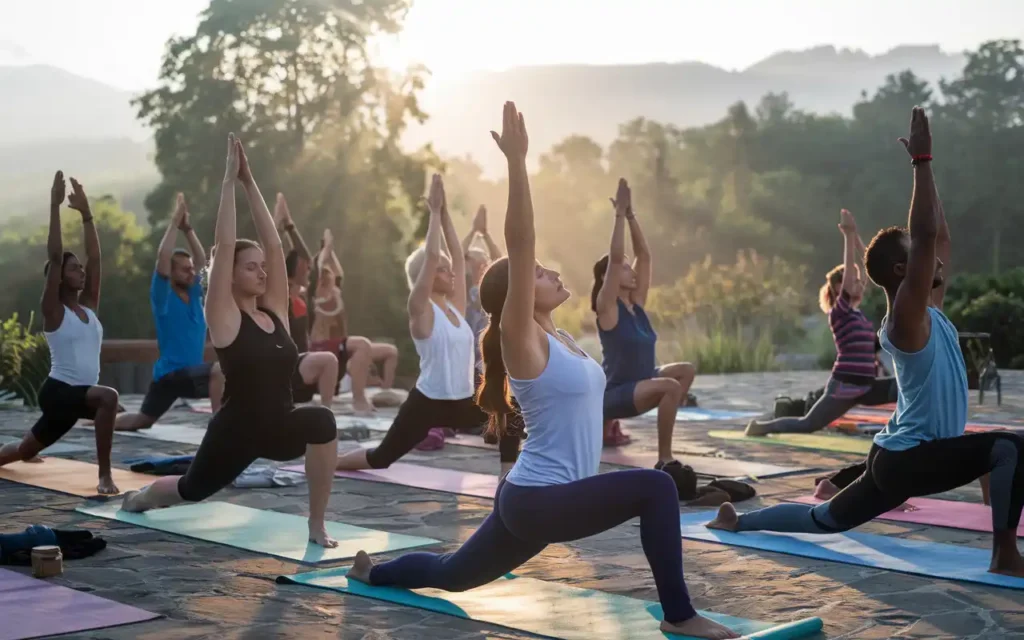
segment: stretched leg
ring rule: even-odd
[[[32,462],[42,462],[38,455],[46,446],[36,438],[32,431],[29,431],[20,442],[16,442],[3,445],[0,449],[0,467],[17,461]],[[46,419],[45,415],[37,421],[37,425]]]
[[[837,419],[841,417],[858,402],[856,397],[849,398],[837,397],[832,393],[834,386],[830,383],[823,394],[805,416],[798,418],[790,417],[777,419],[765,422],[753,420],[748,424],[745,434],[749,436],[760,436],[772,433],[811,433],[824,428]]]
[[[361,414],[366,415],[371,413],[375,410],[366,395],[366,388],[372,362],[371,347],[370,341],[362,337],[348,337],[346,344],[348,355],[347,370],[352,382],[353,408],[357,415]]]
[[[170,409],[179,396],[179,372],[175,371],[167,374],[158,380],[153,380],[150,384],[139,413],[122,413],[115,416],[114,429],[118,431],[135,431],[149,428]]]
[[[371,450],[357,449],[338,457],[337,470],[358,470],[370,468],[386,468],[410,451],[425,438],[430,428],[436,425],[437,420],[443,420],[447,412],[443,405],[448,401],[437,401],[429,399],[416,389],[413,389],[406,400],[401,406],[395,419],[379,446]]]
[[[305,454],[305,464],[309,495],[309,517],[308,524],[310,541],[328,548],[336,547],[338,543],[326,533],[325,516],[333,483],[333,476],[337,462],[337,431],[336,420],[332,412],[324,406],[316,407],[296,407],[287,416],[274,437],[282,442],[268,446],[275,451],[261,456],[276,459],[293,459]]]
[[[338,359],[336,355],[330,352],[309,352],[303,357],[298,366],[298,371],[303,381],[307,385],[316,386],[320,395],[322,405],[329,408],[332,404],[338,377]]]
[[[638,382],[633,389],[633,404],[638,415],[657,407],[658,454],[660,463],[671,462],[674,458],[672,450],[672,440],[676,419],[677,411],[681,401],[685,396],[686,391],[677,379],[669,377],[658,377]]]
[[[678,381],[682,389],[682,393],[680,406],[686,406],[687,395],[696,375],[696,367],[692,363],[685,362],[681,363],[674,363],[662,366],[657,369],[657,377],[663,377],[672,378]]]
[[[94,412],[94,429],[99,471],[98,494],[103,495],[115,495],[120,493],[118,489],[114,484],[111,473],[111,455],[114,424],[118,407],[118,392],[112,388],[99,386],[91,386],[86,393],[85,400],[90,409]]]
[[[382,389],[389,389],[393,386],[398,358],[398,350],[396,346],[388,343],[371,343],[371,358],[373,362],[382,363],[381,367]]]
[[[1024,577],[1024,562],[1017,547],[1017,532],[1024,503],[1024,447],[1021,439],[999,438],[993,443],[990,454],[991,470],[982,486],[989,485],[991,501],[993,526],[993,551],[990,571],[1000,573]]]

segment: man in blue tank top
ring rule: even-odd
[[[203,306],[203,292],[199,273],[205,265],[205,256],[203,248],[190,224],[189,214],[182,194],[178,194],[176,208],[158,248],[157,263],[152,277],[150,297],[160,354],[154,366],[152,380],[139,413],[126,413],[119,415],[115,423],[115,430],[135,430],[149,428],[180,398],[208,398],[211,384],[224,384],[217,363],[204,363],[204,355],[207,329]],[[175,249],[178,230],[186,235],[191,252]]]
[[[763,530],[804,533],[833,533],[849,530],[902,505],[906,499],[950,491],[989,474],[993,533],[991,572],[1024,577],[1024,561],[1017,548],[1017,530],[1024,505],[1024,438],[1009,432],[992,432],[964,435],[968,397],[965,365],[956,329],[941,310],[945,291],[944,270],[950,255],[950,236],[931,170],[932,144],[929,121],[922,108],[913,109],[910,137],[900,139],[910,154],[915,176],[908,228],[892,227],[879,231],[866,251],[865,263],[869,278],[887,294],[887,313],[879,333],[882,348],[893,357],[898,388],[897,408],[886,427],[875,437],[863,474],[829,501],[814,507],[796,504],[775,506],[738,516],[731,504],[723,505],[709,527],[737,531]]]

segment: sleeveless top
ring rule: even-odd
[[[431,300],[434,317],[433,327],[430,336],[424,340],[413,338],[416,350],[420,358],[420,374],[415,387],[428,398],[438,400],[457,400],[469,398],[474,395],[474,335],[463,315],[449,303],[448,307],[460,322],[457,327],[450,321],[446,313],[435,303]]]
[[[929,306],[928,311],[931,317],[931,331],[927,344],[918,352],[906,353],[892,345],[885,330],[887,319],[883,320],[879,335],[882,348],[893,358],[898,388],[897,407],[886,426],[874,438],[874,443],[888,450],[895,451],[907,450],[926,441],[956,437],[964,434],[967,419],[968,393],[965,364],[956,328],[940,310]]]
[[[87,317],[87,322],[83,322],[75,312],[65,305],[63,318],[59,327],[54,332],[43,332],[50,351],[51,365],[49,377],[73,386],[92,386],[98,383],[100,364],[100,353],[103,336],[103,328],[95,313],[87,307],[81,306]]]
[[[548,333],[549,355],[544,371],[534,380],[520,380],[509,377],[510,387],[521,409],[528,435],[518,459],[506,478],[508,482],[520,486],[545,486],[568,483],[595,475],[598,471],[602,449],[603,397],[606,381],[601,366],[588,356],[581,356],[573,352]],[[572,338],[559,330],[561,336]]]
[[[270,309],[258,308],[274,321],[274,331],[270,333],[265,332],[247,312],[241,312],[241,323],[238,334],[233,342],[226,347],[216,349],[224,377],[223,410],[227,412],[252,414],[261,416],[269,412],[276,414],[293,408],[291,381],[298,359],[298,352],[294,343],[278,317]],[[232,403],[231,397],[238,398]]]
[[[618,384],[641,381],[653,377],[656,369],[655,347],[657,336],[642,306],[634,304],[632,313],[620,298],[617,298],[618,312],[618,321],[614,329],[604,330],[598,321],[599,336],[603,353],[603,367],[609,388]]]
[[[849,293],[843,291],[837,298],[828,316],[830,328],[833,336],[837,354],[832,371],[832,377],[852,384],[869,385],[873,383],[876,371],[875,338],[874,326],[861,310],[853,307],[850,303]]]

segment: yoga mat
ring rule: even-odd
[[[918,509],[914,511],[893,510],[881,515],[876,519],[937,526],[957,529],[992,533],[991,507],[978,503],[945,500],[923,497],[921,498],[912,498],[906,502]],[[786,501],[812,505],[816,505],[823,502],[811,496],[802,496]],[[1018,536],[1024,536],[1024,521],[1018,526]]]
[[[163,441],[196,446],[200,445],[206,432],[206,425],[198,426],[179,424],[170,424],[156,423],[151,428],[134,431],[116,431],[114,435],[115,439],[125,436],[129,437]],[[94,425],[77,425],[78,428],[94,431]]]
[[[392,587],[374,587],[346,578],[348,567],[338,567],[326,570],[279,577],[278,582],[304,585],[393,603],[561,640],[635,640],[657,638],[689,638],[677,635],[667,636],[658,629],[664,613],[658,603],[509,574],[490,583],[464,592],[446,592],[434,589],[424,589],[416,592]],[[776,624],[744,619],[702,610],[701,614],[742,634],[744,638],[794,640],[818,633],[823,627],[820,618],[808,618],[788,623]]]
[[[98,468],[95,464],[73,460],[50,457],[39,463],[15,462],[0,468],[0,479],[33,486],[82,497],[97,497]],[[120,492],[140,489],[156,480],[153,476],[112,468],[112,477]]]
[[[80,506],[76,511],[97,517],[125,522],[147,528],[308,564],[336,561],[354,557],[360,549],[372,554],[438,544],[438,540],[401,534],[395,534],[334,522],[327,522],[327,532],[340,543],[337,548],[327,549],[308,542],[307,518],[301,516],[257,509],[221,502],[205,502],[188,504],[140,513],[131,513],[120,510],[120,504],[108,502]]]
[[[94,447],[71,443],[62,442],[58,441],[45,449],[39,454],[40,456],[59,455],[93,451]],[[22,439],[13,437],[4,436],[0,436],[0,446],[11,443],[20,443]]]
[[[676,459],[685,465],[689,465],[699,475],[720,478],[732,478],[743,477],[762,478],[779,477],[809,472],[811,469],[784,466],[707,456],[698,456],[676,455]],[[658,460],[657,454],[651,453],[633,454],[614,449],[603,449],[601,456],[602,463],[641,468],[652,468]],[[460,434],[445,441],[454,445],[497,450],[497,445],[487,445],[481,436]]]
[[[367,417],[360,417],[344,414],[335,414],[338,429],[356,426],[362,426],[372,431],[378,431],[385,432],[389,430],[394,419],[393,417],[381,417],[377,416]]]
[[[991,559],[991,549],[904,539],[867,533],[853,532],[826,535],[754,532],[735,533],[708,529],[703,525],[714,517],[715,511],[681,514],[682,538],[781,553],[789,555],[882,569],[915,575],[953,580],[1024,590],[1024,579],[989,573],[988,569]]]
[[[876,424],[881,427],[887,424],[892,415],[892,411],[881,412],[861,407],[859,407],[846,413],[840,420],[851,420],[859,422]],[[1001,429],[1015,431],[1024,430],[1024,425],[994,422],[979,422],[971,421],[965,424],[966,432],[980,432]]]
[[[499,480],[498,476],[400,463],[393,463],[388,469],[370,469],[359,471],[336,471],[334,476],[344,478],[400,485],[461,495],[493,499]],[[304,473],[304,467],[297,465],[282,467],[282,470]]]
[[[762,412],[741,411],[729,410],[719,410],[694,407],[680,407],[677,411],[676,421],[698,421],[741,420],[753,418],[762,415]],[[656,417],[658,410],[655,408],[641,415],[647,417]]]
[[[708,432],[709,437],[746,443],[757,443],[836,452],[866,455],[870,449],[873,440],[862,438],[814,434],[772,434],[768,436],[745,436],[743,431],[725,431],[713,430]]]
[[[125,625],[151,620],[162,617],[156,614],[7,570],[0,569],[0,640],[21,640],[88,631]]]

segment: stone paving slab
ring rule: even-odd
[[[119,640],[253,640],[269,638],[350,638],[358,640],[524,638],[534,637],[470,621],[374,601],[274,583],[276,575],[305,571],[302,565],[115,522],[94,520],[73,511],[82,500],[30,487],[0,481],[0,532],[18,531],[31,524],[87,528],[107,538],[109,547],[92,558],[65,563],[65,574],[57,583],[168,616],[158,621],[65,637]],[[753,619],[785,620],[816,615],[824,619],[827,638],[1024,638],[1024,593],[904,575],[885,571],[688,541],[683,544],[687,582],[697,607]],[[490,511],[489,500],[340,479],[335,481],[328,518],[356,525],[445,540],[438,550],[452,550],[469,537]],[[652,600],[657,597],[636,528],[627,524],[583,541],[551,546],[517,571],[522,575]],[[703,407],[725,409],[766,410],[777,393],[801,396],[825,382],[827,371],[699,376],[693,388]],[[742,428],[742,421],[678,424],[674,447],[774,464],[834,469],[858,460],[858,456],[716,442],[705,435],[709,429]],[[215,500],[302,515],[307,511],[305,486],[270,489],[225,489]],[[971,417],[1024,424],[1024,373],[1003,372],[1004,402],[997,408],[991,393],[979,407],[976,392],[971,394]],[[872,522],[862,529],[881,534],[987,548],[991,540],[986,534],[891,522]],[[496,453],[450,446],[439,452],[418,452],[421,464],[485,473],[498,473]],[[816,473],[757,482],[758,496],[743,507],[749,509],[808,493]],[[144,454],[182,455],[195,452],[189,445],[115,436],[114,462]],[[26,410],[0,410],[0,436],[21,436],[37,417]],[[627,425],[635,440],[626,451],[639,453],[656,449],[654,421],[640,419]],[[88,451],[70,457],[95,463],[92,432],[74,429],[65,440],[88,446]],[[167,423],[203,425],[208,417],[176,408],[166,416]],[[981,500],[975,484],[942,496],[949,499]],[[602,464],[602,472],[617,468]]]

